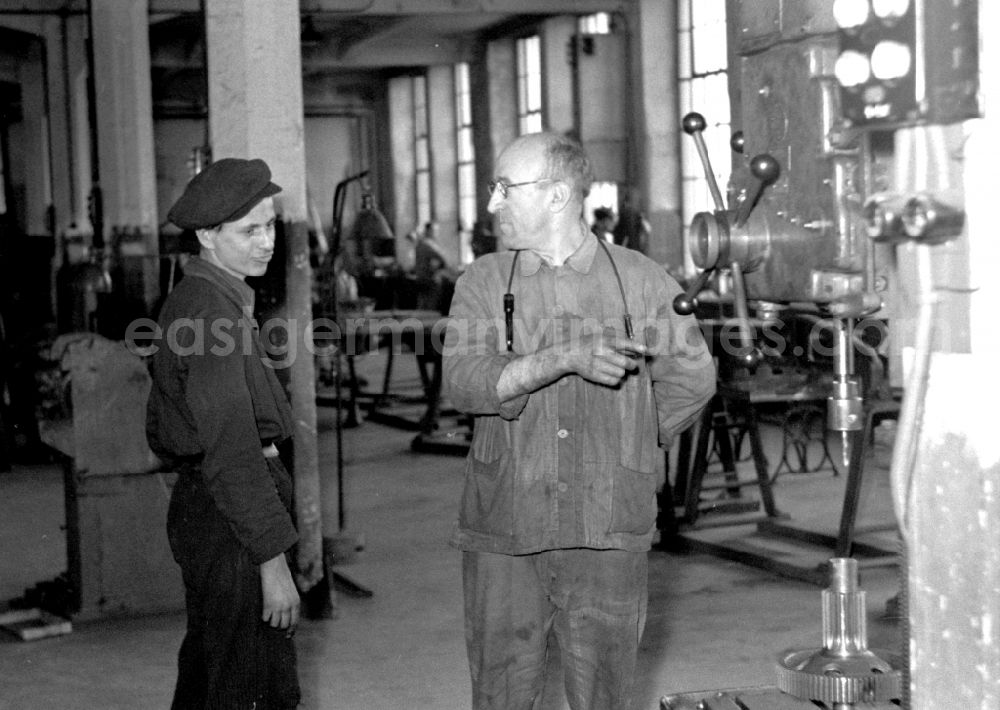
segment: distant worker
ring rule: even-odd
[[[194,177],[169,212],[169,220],[183,229],[195,230],[201,251],[186,264],[184,277],[164,302],[158,323],[166,336],[152,359],[152,385],[147,408],[147,437],[152,450],[179,475],[172,492],[167,521],[168,538],[184,584],[188,627],[180,651],[172,709],[259,708],[282,710],[297,706],[301,698],[292,636],[299,620],[300,598],[286,559],[298,539],[291,510],[293,484],[276,447],[292,435],[293,422],[286,394],[268,365],[253,316],[255,293],[244,279],[263,275],[274,252],[276,216],[273,197],[279,191],[264,160],[218,159]]]
[[[614,211],[608,207],[599,207],[593,210],[593,216],[594,220],[591,226],[591,231],[599,238],[607,243],[613,243],[613,231],[617,222]]]
[[[417,307],[421,309],[437,310],[443,313],[447,311],[457,274],[456,270],[450,266],[449,260],[437,239],[439,230],[438,224],[432,221],[425,224],[423,232],[418,236],[415,247],[415,273],[418,290],[418,298]]]
[[[638,205],[639,193],[638,188],[631,188],[625,190],[619,218],[613,230],[614,243],[643,253],[648,255],[649,243],[652,230],[650,222],[640,210]]]
[[[489,253],[493,253],[497,248],[497,240],[495,236],[492,232],[488,223],[481,221],[476,221],[473,226],[471,242],[471,247],[474,259]]]

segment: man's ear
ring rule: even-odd
[[[217,231],[214,229],[196,229],[195,233],[202,249],[206,249],[211,250],[215,248],[215,244],[214,237]]]
[[[553,186],[550,192],[549,209],[553,212],[560,212],[566,208],[571,201],[572,196],[572,192],[569,184],[563,181],[554,181]]]

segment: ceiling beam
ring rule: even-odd
[[[476,13],[549,15],[554,14],[584,14],[603,11],[611,12],[629,9],[637,0],[300,0],[301,14],[384,15],[458,15]],[[86,13],[87,0],[0,0],[0,14],[15,14],[32,15],[41,14]],[[200,0],[149,0],[149,14],[184,14],[200,12]]]
[[[585,14],[604,11],[609,12],[629,9],[638,0],[300,0],[300,10],[302,14],[383,15],[457,15],[475,13],[552,15],[557,14]],[[199,12],[199,0],[149,0],[150,14]],[[62,5],[64,0],[0,0],[0,5]]]
[[[334,53],[324,49],[312,50],[304,48],[302,60],[304,71],[324,71],[353,68],[362,69],[380,69],[400,67],[420,67],[469,61],[472,56],[472,48],[468,43],[455,40],[441,40],[433,43],[423,44],[399,44],[392,46],[381,45],[377,52],[349,50],[343,53]]]
[[[585,14],[593,12],[623,10],[634,4],[635,0],[300,0],[301,13],[322,12],[360,14],[397,14],[420,15],[436,14],[455,15],[471,13],[520,14]]]
[[[73,14],[85,14],[87,6],[86,0],[0,0],[0,15],[50,15]]]

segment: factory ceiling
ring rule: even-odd
[[[621,11],[635,0],[300,0],[303,69],[308,74],[340,69],[376,69],[412,67],[451,63],[471,59],[479,39],[515,32],[552,15],[583,15],[598,11],[612,12]],[[203,60],[201,19],[204,0],[149,0],[152,61],[155,70],[179,70],[201,64]],[[66,16],[85,14],[89,3],[85,0],[0,0],[0,25],[22,29],[30,28],[31,21],[45,15]]]

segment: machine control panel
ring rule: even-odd
[[[978,1],[972,0],[835,0],[833,10],[841,47],[833,70],[841,88],[842,115],[853,127],[888,127],[929,123],[950,123],[978,116],[980,112],[978,92]]]

